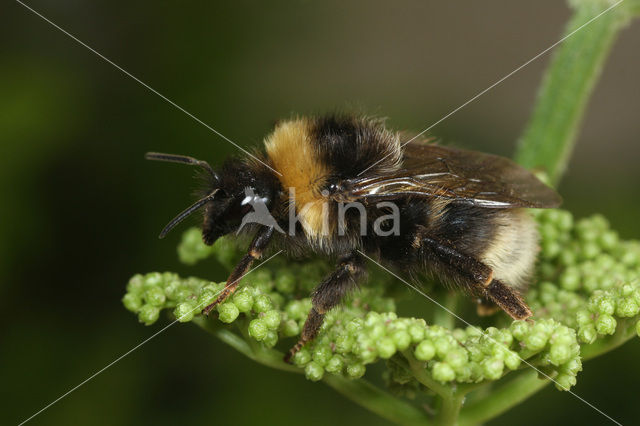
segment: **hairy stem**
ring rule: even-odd
[[[394,397],[377,387],[362,379],[352,380],[333,375],[326,375],[323,381],[340,393],[355,402],[380,416],[397,424],[406,425],[419,425],[428,426],[434,424],[424,412],[410,404]]]
[[[543,169],[548,175],[552,184],[556,185],[567,165],[588,100],[599,76],[612,45],[618,33],[630,19],[634,11],[632,4],[635,0],[625,0],[571,35],[557,48],[551,63],[545,74],[531,118],[519,142],[516,159],[521,164],[529,168]],[[570,3],[577,9],[564,31],[567,36],[615,3],[601,0],[575,0]]]
[[[454,393],[448,398],[443,398],[441,405],[435,419],[436,424],[444,426],[454,425],[458,425],[458,419],[461,407],[464,399],[464,395]]]
[[[410,426],[421,425],[427,426],[432,424],[426,414],[414,406],[393,396],[362,379],[352,380],[329,374],[324,376],[323,381],[332,388],[361,406],[378,415],[397,424]],[[204,318],[195,318],[193,322],[252,360],[269,367],[299,374],[304,373],[301,368],[288,364],[283,361],[284,354],[282,352],[259,345],[252,346],[247,343],[247,339],[243,338],[232,332],[228,328],[215,326],[215,323]]]
[[[493,389],[485,397],[477,399],[470,404],[463,407],[459,415],[458,424],[461,426],[480,424],[497,416],[525,400],[548,384],[548,380],[539,379],[536,370],[530,369],[520,373],[516,378],[499,387]]]
[[[393,359],[397,363],[410,371],[418,381],[432,390],[437,394],[436,400],[438,404],[436,415],[434,419],[435,424],[445,426],[457,424],[458,415],[462,406],[465,394],[454,387],[450,386],[444,385],[432,378],[428,372],[424,367],[423,363],[417,360],[410,351],[403,351],[404,359]]]

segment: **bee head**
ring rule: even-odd
[[[257,172],[245,161],[232,158],[226,161],[219,171],[215,171],[207,162],[185,156],[150,152],[146,154],[145,158],[150,160],[182,163],[196,166],[201,168],[205,174],[207,185],[200,199],[184,210],[168,223],[158,237],[163,238],[176,226],[196,211],[204,208],[202,231],[203,242],[211,246],[219,237],[240,229],[244,215],[254,210],[262,210],[268,212],[271,208],[276,190],[273,185],[273,181],[262,173]]]

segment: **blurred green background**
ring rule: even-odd
[[[0,424],[20,422],[169,323],[145,327],[120,305],[125,283],[136,271],[169,270],[221,280],[223,273],[212,261],[190,268],[178,263],[175,252],[179,231],[160,242],[156,237],[162,226],[191,200],[192,170],[142,161],[147,150],[189,154],[217,164],[238,150],[14,1],[5,3],[0,12],[0,217],[0,296],[3,319],[0,326]],[[564,2],[460,1],[343,2],[339,1],[203,2],[155,1],[106,2],[30,0],[29,5],[242,146],[257,146],[275,120],[292,115],[355,108],[389,118],[389,125],[397,129],[422,130],[559,39],[570,12]],[[173,326],[35,418],[33,424],[298,424],[388,424],[320,384],[256,365],[191,325]],[[638,133],[640,24],[622,32],[590,103],[570,169],[560,188],[567,207],[579,216],[603,212],[624,238],[639,238],[640,180]],[[530,112],[540,78],[550,56],[544,56],[434,128],[432,134],[469,148],[510,155]],[[637,338],[622,348],[586,364],[574,392],[623,423],[637,423],[640,344]],[[606,420],[572,395],[548,388],[490,425],[583,423],[600,424]]]

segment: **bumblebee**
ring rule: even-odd
[[[181,213],[163,229],[161,237],[196,210],[203,209],[202,237],[205,244],[210,245],[223,235],[234,233],[252,235],[252,241],[247,252],[231,273],[224,289],[215,301],[202,311],[207,314],[235,291],[240,280],[255,260],[260,258],[270,249],[279,248],[295,256],[319,254],[337,258],[336,268],[312,292],[312,305],[299,340],[286,356],[287,361],[308,342],[315,338],[326,314],[366,277],[364,254],[397,271],[434,274],[444,283],[463,289],[477,300],[480,315],[501,309],[515,319],[527,319],[533,314],[521,296],[531,276],[538,249],[538,235],[535,224],[524,208],[552,208],[561,205],[561,196],[540,181],[529,171],[503,157],[437,145],[432,140],[416,138],[406,145],[400,141],[404,134],[387,129],[382,120],[360,116],[331,115],[318,117],[301,117],[279,122],[264,142],[264,149],[252,155],[228,158],[216,171],[207,162],[180,155],[148,153],[146,159],[183,163],[200,167],[207,179],[206,189],[199,200]],[[249,213],[269,220],[243,220]]]

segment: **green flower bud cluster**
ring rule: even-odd
[[[218,294],[223,287],[225,283],[216,283],[196,278],[181,279],[177,274],[168,272],[162,273],[155,272],[142,275],[138,274],[131,278],[127,286],[127,291],[122,300],[125,307],[138,315],[139,321],[149,326],[158,320],[160,313],[163,309],[173,309],[177,320],[183,322],[190,321],[194,315],[199,314],[205,304],[213,295]]]
[[[434,380],[441,382],[475,383],[487,380],[497,380],[509,371],[520,368],[523,359],[535,366],[545,368],[550,376],[555,374],[559,389],[567,389],[575,383],[576,373],[581,370],[580,349],[573,330],[551,319],[539,320],[535,325],[525,322],[516,322],[508,329],[489,328],[485,331],[475,327],[451,330],[437,325],[428,326],[423,319],[399,318],[394,312],[380,313],[371,311],[362,317],[362,313],[353,308],[347,308],[339,315],[334,315],[314,342],[300,351],[294,358],[294,362],[305,369],[307,377],[312,380],[320,380],[326,372],[357,378],[364,374],[366,365],[381,359],[389,359],[398,354],[423,362],[424,367]],[[395,367],[388,378],[393,382],[415,388],[415,381],[404,371]]]
[[[181,242],[178,246],[177,250],[180,261],[188,265],[192,265],[211,256],[216,257],[221,264],[230,270],[240,258],[241,254],[233,240],[226,238],[219,238],[213,246],[208,246],[203,243],[201,230],[197,228],[193,227],[183,233]]]
[[[635,318],[640,312],[640,283],[618,285],[614,289],[606,290],[596,290],[588,299],[586,306],[577,311],[576,318],[578,325],[578,335],[581,341],[585,343],[594,343],[599,336],[611,335],[615,333],[618,325],[618,322],[627,318]],[[636,325],[640,328],[640,321],[636,320]]]
[[[369,282],[347,300],[342,308],[328,312],[318,337],[302,349],[293,359],[310,380],[320,380],[327,372],[357,379],[365,374],[366,366],[380,360],[388,360],[387,379],[391,387],[403,392],[412,393],[424,388],[406,368],[393,360],[405,358],[422,366],[430,379],[442,383],[474,383],[499,379],[510,371],[523,367],[523,360],[553,377],[559,389],[567,389],[574,385],[581,366],[579,343],[593,343],[599,337],[615,333],[617,324],[622,320],[637,321],[640,306],[640,243],[621,241],[602,217],[596,216],[575,222],[571,214],[561,210],[536,210],[531,212],[540,224],[541,250],[537,281],[526,297],[535,314],[534,323],[517,321],[505,328],[488,327],[485,331],[475,327],[451,330],[437,325],[429,325],[422,319],[397,317],[394,300],[387,293],[398,285],[388,273],[372,273]],[[330,270],[331,266],[320,260],[291,261],[280,255],[244,277],[237,292],[216,309],[219,322],[239,324],[242,334],[269,347],[275,347],[280,339],[287,339],[279,347],[284,350],[292,346],[302,329],[311,305],[309,293]],[[132,277],[122,302],[147,325],[157,321],[161,309],[171,309],[178,320],[185,322],[200,314],[200,310],[216,298],[224,284],[193,278],[183,279],[172,273],[153,273]],[[177,252],[184,263],[192,264],[211,256],[231,270],[243,253],[231,239],[221,238],[211,248],[203,244],[198,230],[194,228],[186,231]],[[497,315],[495,324],[500,324],[503,318]],[[635,329],[640,335],[640,321]]]
[[[224,288],[225,283],[214,283],[194,278],[183,279],[172,273],[152,273],[144,275],[136,275],[129,282],[123,301],[126,308],[138,314],[139,320],[148,325],[152,324],[157,320],[162,309],[172,309],[176,319],[181,322],[188,322],[201,313],[203,308],[214,301]],[[269,271],[265,269],[252,274],[253,284],[242,287],[226,301],[216,307],[219,320],[224,323],[233,323],[242,312],[249,318],[248,335],[272,348],[278,341],[278,334],[282,321],[282,314],[279,309],[282,302],[282,295],[268,292],[274,284]]]
[[[162,309],[172,309],[177,321],[188,322],[201,313],[203,308],[214,301],[223,289],[225,283],[214,283],[194,278],[183,279],[173,273],[151,273],[144,275],[136,275],[130,281],[127,287],[127,292],[123,299],[124,306],[131,311],[137,313],[140,321],[148,325],[152,324],[157,320]],[[272,347],[278,342],[278,331],[281,327],[282,317],[278,304],[282,297],[276,293],[269,295],[268,290],[272,283],[270,271],[254,272],[254,285],[249,285],[242,288],[226,301],[216,307],[219,321],[229,324],[235,321],[242,312],[249,319],[248,334],[254,339],[262,342],[268,347]]]
[[[379,285],[372,288],[363,288],[351,297],[344,307],[338,310],[333,310],[326,314],[323,325],[316,340],[299,351],[293,359],[294,364],[304,368],[307,378],[314,381],[320,380],[326,372],[343,375],[352,378],[358,378],[365,374],[365,359],[371,362],[375,361],[378,357],[377,353],[368,353],[367,342],[357,340],[358,331],[366,324],[367,315],[380,315],[370,309],[395,310],[395,305],[392,299],[383,297]],[[285,330],[291,330],[284,336],[291,336],[299,333],[303,326],[311,306],[311,301],[308,297],[300,300],[293,299],[288,302],[284,309],[283,316],[285,324],[290,324]],[[389,338],[380,339],[376,350],[382,351],[381,357],[390,358],[398,347],[408,347],[411,338],[405,333],[401,333]],[[394,313],[383,314],[388,318],[397,318]],[[357,345],[362,349],[359,356],[355,354]],[[365,339],[365,335],[361,333],[360,338]]]
[[[636,241],[621,241],[615,231],[611,230],[606,219],[598,215],[575,222],[569,212],[561,210],[539,210],[533,212],[539,223],[542,247],[538,272],[541,282],[533,287],[526,297],[537,318],[553,318],[578,331],[579,340],[583,343],[594,343],[599,337],[615,333],[617,324],[621,319],[637,317],[640,312],[640,244]]]
[[[232,238],[219,238],[213,246],[208,246],[203,243],[200,229],[193,227],[183,233],[182,239],[177,250],[180,261],[188,265],[192,265],[209,257],[213,257],[220,263],[228,269],[232,269],[244,254]],[[330,269],[324,261],[287,262],[282,258],[276,258],[266,267],[271,270],[277,278],[276,289],[280,294],[288,294],[296,291],[300,294],[308,295],[318,282]]]
[[[516,347],[520,347],[518,354],[522,359],[526,359],[528,363],[543,371],[548,376],[553,378],[555,373],[554,383],[558,390],[567,390],[576,384],[577,373],[583,369],[580,356],[580,349],[575,330],[564,325],[552,319],[543,319],[532,323],[525,321],[514,321],[509,328],[514,338],[518,342]]]
[[[216,308],[218,320],[227,324],[232,323],[242,314],[247,320],[245,334],[269,347],[275,346],[280,338],[299,336],[311,306],[308,295],[328,269],[324,262],[315,261],[298,263],[275,259],[270,263],[247,274],[236,292]],[[176,273],[154,273],[135,275],[129,282],[123,303],[127,309],[138,314],[139,320],[148,325],[157,321],[162,309],[172,309],[176,319],[181,322],[188,322],[200,315],[203,308],[214,301],[224,288],[224,283],[216,283],[196,278],[180,278]],[[182,260],[189,263],[195,262],[208,256],[215,256],[222,264],[239,259],[238,250],[233,243],[224,238],[211,247],[202,244],[199,237],[195,240],[193,229],[185,233],[180,249]],[[383,290],[379,284],[370,289],[366,289],[354,297],[353,303],[360,306],[359,315],[364,315],[364,309],[396,309],[393,300],[382,297]],[[339,310],[330,314],[326,324],[331,324],[331,315],[339,315]]]

